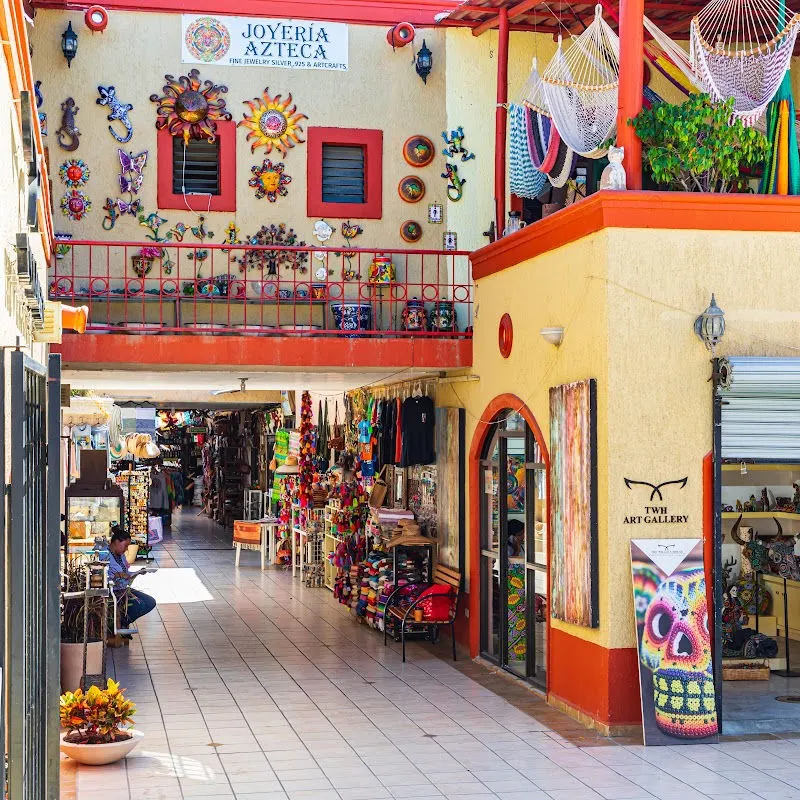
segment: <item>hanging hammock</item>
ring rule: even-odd
[[[512,103],[509,107],[509,173],[510,191],[517,196],[527,198],[535,198],[542,190],[547,182],[547,176],[536,168],[531,158],[529,143],[528,109],[523,105]]]
[[[695,74],[689,55],[682,46],[673,40],[645,15],[644,20],[644,27],[652,37],[652,41],[646,42],[644,48],[648,61],[677,88],[686,95],[706,91],[699,76]]]
[[[767,108],[766,117],[766,131],[770,147],[759,189],[760,193],[767,194],[800,195],[800,157],[798,153],[798,146],[796,129],[794,123],[794,107],[790,76],[787,71],[776,95]]]
[[[602,18],[602,7],[597,4],[594,19],[565,52],[560,37],[557,50],[542,76],[542,92],[550,114],[561,138],[576,153],[593,158],[602,157],[607,150],[600,146],[614,135],[616,126],[619,78],[619,38]]]
[[[692,65],[712,99],[719,102],[734,98],[734,115],[741,118],[745,124],[751,125],[759,118],[778,91],[788,68],[800,27],[800,16],[788,11],[783,0],[712,0],[692,20],[690,28],[690,56]]]

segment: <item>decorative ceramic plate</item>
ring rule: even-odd
[[[414,203],[418,202],[424,197],[426,189],[424,181],[416,175],[410,175],[403,178],[398,185],[398,193],[403,200],[410,203]]]
[[[407,220],[401,225],[400,234],[404,241],[411,243],[417,242],[421,239],[423,232],[422,227],[418,222],[411,220]]]
[[[433,143],[430,139],[422,135],[415,135],[407,139],[403,146],[403,155],[407,163],[412,166],[420,168],[426,166],[432,162],[435,156],[435,151]]]

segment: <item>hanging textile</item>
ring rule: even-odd
[[[565,52],[560,36],[557,50],[542,76],[542,90],[549,112],[562,140],[576,153],[592,158],[601,158],[608,150],[602,145],[615,135],[618,100],[619,74],[619,38],[602,17],[602,8],[598,3],[593,20]]]
[[[535,167],[531,159],[529,147],[529,131],[527,110],[524,106],[511,103],[509,107],[510,133],[509,140],[509,169],[510,191],[517,196],[527,198],[535,198],[542,190],[547,182],[547,177]]]
[[[795,123],[795,111],[791,88],[790,74],[787,70],[778,92],[767,108],[766,119],[767,135],[770,147],[759,190],[762,194],[800,195],[800,160]]]

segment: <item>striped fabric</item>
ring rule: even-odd
[[[511,192],[519,197],[534,198],[542,191],[548,178],[536,169],[530,155],[528,140],[528,130],[525,107],[511,103],[509,107],[510,128],[509,145],[509,171]]]

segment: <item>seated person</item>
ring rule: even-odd
[[[139,575],[148,570],[141,570],[131,573],[125,554],[127,549],[131,542],[131,536],[122,527],[114,525],[112,529],[112,534],[108,549],[110,554],[108,574],[117,593],[128,590],[127,610],[123,619],[123,624],[127,626],[154,609],[156,605],[156,600],[146,593],[129,588],[132,581]]]

